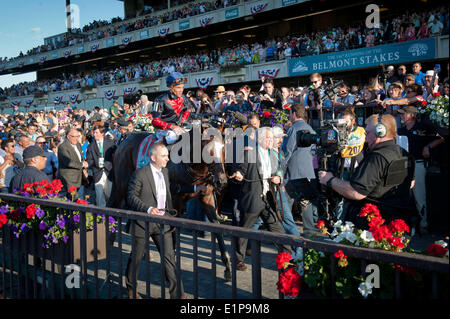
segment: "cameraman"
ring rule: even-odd
[[[343,180],[348,181],[356,168],[363,159],[362,151],[364,146],[366,133],[363,127],[358,126],[356,123],[356,115],[352,110],[346,109],[342,114],[342,118],[346,121],[349,134],[347,140],[347,146],[339,153],[333,156],[330,162],[334,165],[337,176]],[[333,220],[344,220],[345,216],[344,199],[339,194],[338,196],[331,196],[330,201],[331,210],[333,213]]]
[[[307,117],[305,107],[300,104],[294,104],[291,108],[290,115],[293,125],[286,130],[287,137],[284,138],[282,145],[282,151],[285,156],[282,167],[285,172],[286,190],[289,196],[298,201],[301,211],[303,223],[303,234],[308,236],[317,234],[317,230],[315,226],[317,221],[317,207],[318,189],[313,164],[313,155],[311,147],[297,147],[297,131],[307,131],[314,134],[314,130],[307,123]]]
[[[404,219],[407,224],[416,224],[418,216],[411,193],[411,189],[414,172],[414,167],[412,162],[405,151],[395,143],[397,126],[394,117],[390,115],[382,115],[380,122],[379,114],[375,114],[366,119],[366,138],[369,151],[348,182],[333,176],[331,172],[319,171],[319,182],[327,186],[349,200],[346,219],[351,221],[360,229],[368,229],[366,218],[359,217],[360,210],[367,202],[377,205],[383,217],[387,222],[399,218]]]

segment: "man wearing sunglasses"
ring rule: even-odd
[[[39,136],[36,140],[36,145],[38,145],[44,152],[47,158],[46,166],[45,167],[43,171],[46,173],[50,180],[54,180],[55,176],[58,166],[58,159],[56,155],[56,154],[49,150],[45,137],[41,136]]]
[[[153,119],[152,123],[154,127],[164,130],[173,130],[177,135],[181,135],[183,131],[182,130],[181,125],[190,115],[192,104],[188,98],[183,93],[185,84],[187,80],[181,73],[173,72],[168,75],[166,82],[169,91],[156,98],[153,105],[153,111],[152,113]]]

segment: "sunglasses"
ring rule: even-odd
[[[187,79],[184,77],[180,77],[176,79],[172,82],[175,84],[183,84],[187,83]]]

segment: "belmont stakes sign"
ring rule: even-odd
[[[433,59],[436,57],[435,46],[435,37],[423,40],[411,41],[379,46],[332,53],[305,57],[301,58],[294,58],[289,61],[289,75],[292,76],[306,75],[318,72],[323,73],[347,70],[372,67],[384,64],[393,64],[410,62]]]

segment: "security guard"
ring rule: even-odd
[[[155,128],[163,130],[173,130],[177,135],[181,135],[183,132],[180,126],[183,122],[187,120],[190,114],[192,105],[188,98],[183,93],[185,84],[187,80],[181,73],[174,72],[167,75],[166,83],[169,91],[156,98],[153,105],[153,110],[152,114],[153,118],[152,124]]]
[[[47,158],[43,150],[37,145],[33,145],[26,148],[23,152],[23,159],[26,166],[18,172],[13,178],[9,186],[9,192],[11,193],[22,190],[23,186],[28,183],[40,182],[44,180],[51,182],[48,176],[43,171],[46,165]]]
[[[366,220],[358,216],[361,208],[368,202],[377,205],[381,214],[387,223],[391,220],[398,218],[404,219],[406,223],[414,225],[418,222],[418,216],[410,190],[414,174],[414,168],[413,161],[402,148],[395,143],[396,133],[396,121],[392,115],[383,115],[375,114],[366,119],[366,138],[369,150],[349,181],[344,181],[335,177],[329,172],[319,171],[319,182],[331,188],[344,197],[349,200],[349,205],[346,220],[351,220],[359,229],[368,229],[368,224]]]

